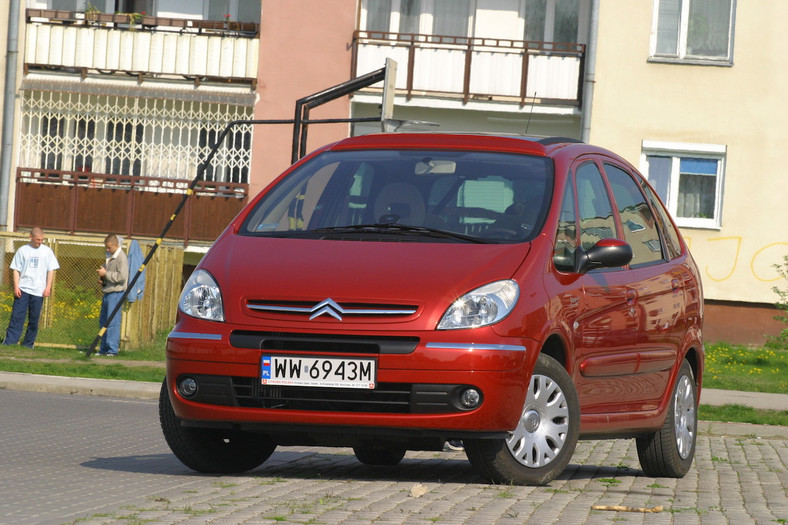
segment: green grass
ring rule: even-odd
[[[703,388],[778,393],[788,393],[788,350],[780,349],[757,348],[753,349],[738,345],[730,345],[722,343],[706,345],[705,373],[703,379]]]
[[[701,404],[698,411],[699,419],[709,421],[736,422],[758,424],[784,426],[788,426],[788,410],[776,411],[778,410],[760,410],[741,405],[734,405],[712,406]]]

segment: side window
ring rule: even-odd
[[[668,253],[669,259],[673,259],[677,257],[681,254],[681,245],[679,235],[673,223],[670,219],[667,211],[651,188],[644,181],[641,185],[647,197],[656,213],[656,220],[665,240],[665,244]]]
[[[587,250],[603,239],[617,238],[616,227],[611,204],[600,172],[596,164],[589,162],[579,167],[576,171],[580,241],[583,249]]]
[[[664,260],[660,237],[654,216],[638,186],[627,171],[611,164],[605,164],[604,168],[613,193],[620,216],[625,240],[632,247],[633,253],[632,266],[656,262]]]
[[[577,229],[573,186],[570,183],[567,187],[563,200],[561,209],[553,254],[553,258],[556,268],[562,271],[573,271],[575,264],[575,254],[577,246]]]

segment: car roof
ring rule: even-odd
[[[545,137],[521,135],[508,135],[454,132],[413,132],[397,133],[378,133],[352,137],[340,141],[325,148],[332,150],[361,149],[454,149],[519,153],[546,156],[552,156],[557,149],[573,145],[588,149],[588,145],[576,139],[564,137]]]

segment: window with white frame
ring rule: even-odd
[[[721,226],[722,191],[723,187],[726,147],[721,145],[676,143],[650,141],[643,141],[642,170],[679,225],[683,227],[717,228]]]
[[[734,17],[736,0],[654,0],[654,13],[652,27],[651,54],[652,59],[730,63],[732,62],[733,50]]]

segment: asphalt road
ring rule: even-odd
[[[398,468],[369,467],[359,464],[348,449],[292,447],[278,449],[263,467],[240,476],[203,476],[189,471],[174,458],[160,433],[155,400],[0,390],[0,523],[161,524],[219,523],[224,524],[302,523],[468,523],[612,523],[752,523],[783,523],[788,521],[788,443],[784,436],[763,438],[763,427],[751,426],[751,432],[725,436],[700,432],[694,468],[682,479],[648,478],[640,472],[633,440],[581,442],[566,473],[545,487],[493,486],[476,476],[462,452],[410,452]],[[654,513],[592,509],[593,505],[662,509]]]

